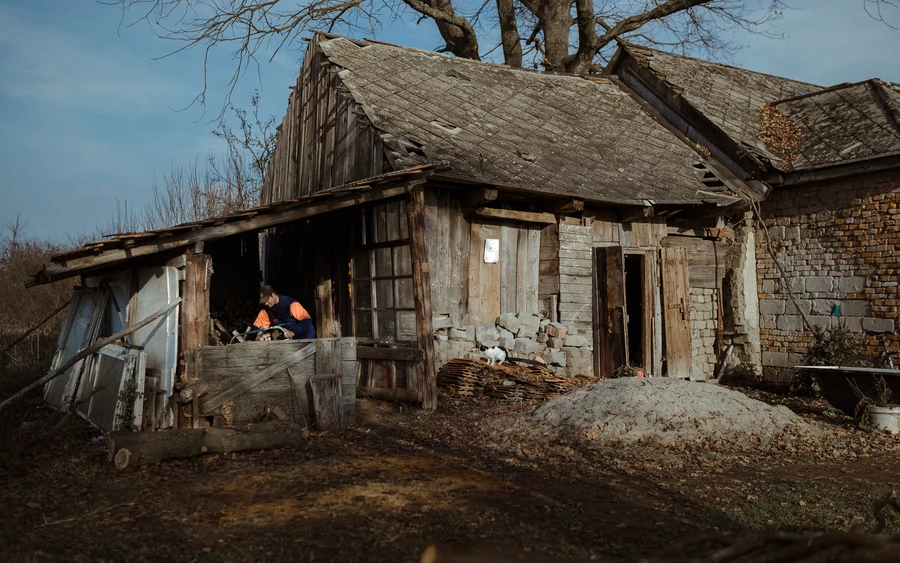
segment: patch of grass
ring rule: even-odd
[[[877,524],[873,514],[873,506],[887,495],[876,493],[856,494],[845,489],[807,483],[786,483],[781,484],[760,485],[754,494],[748,495],[744,503],[734,506],[730,513],[742,529],[753,529],[776,528],[784,531],[807,532],[848,528],[860,524],[871,530]],[[895,534],[900,532],[900,522],[896,513],[886,508],[885,515],[887,526],[883,533]]]

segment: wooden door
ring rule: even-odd
[[[603,377],[610,377],[615,369],[626,363],[627,338],[625,326],[624,258],[622,246],[594,248],[594,284],[595,292],[593,300],[594,364],[596,376]]]
[[[690,316],[691,307],[688,287],[687,253],[684,247],[661,248],[662,263],[663,311],[665,336],[667,376],[672,377],[689,378],[692,373],[692,350]]]

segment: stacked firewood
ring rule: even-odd
[[[211,329],[219,341],[224,344],[228,344],[231,340],[234,330],[241,334],[251,325],[258,315],[260,307],[257,303],[250,301],[230,300],[210,303],[210,315],[213,320]]]
[[[589,377],[583,377],[576,379],[559,379],[547,366],[535,365],[521,366],[509,364],[501,365],[488,365],[480,361],[464,359],[452,359],[440,371],[437,378],[438,387],[443,387],[462,397],[489,397],[498,399],[535,401],[548,399],[597,380]]]

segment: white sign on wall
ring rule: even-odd
[[[499,239],[485,239],[484,258],[484,263],[499,263],[499,251],[500,243]]]

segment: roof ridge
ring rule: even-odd
[[[880,79],[870,79],[873,85],[876,97],[881,104],[888,115],[889,121],[891,121],[899,137],[900,135],[900,110],[892,99],[887,94],[885,90],[888,86]]]
[[[798,95],[769,102],[772,105],[777,105],[782,103],[795,101],[819,95],[833,92],[848,88],[862,85],[874,81],[879,81],[875,77],[857,82],[846,82],[838,84],[816,91]]]
[[[682,59],[685,59],[741,71],[783,80],[788,80],[796,83],[809,85],[818,88],[822,88],[824,86],[787,77],[757,71],[737,66],[708,60],[697,57],[693,57],[686,55],[682,55],[649,47],[626,43],[622,43],[622,47],[627,50],[630,49],[640,49],[671,56]]]

